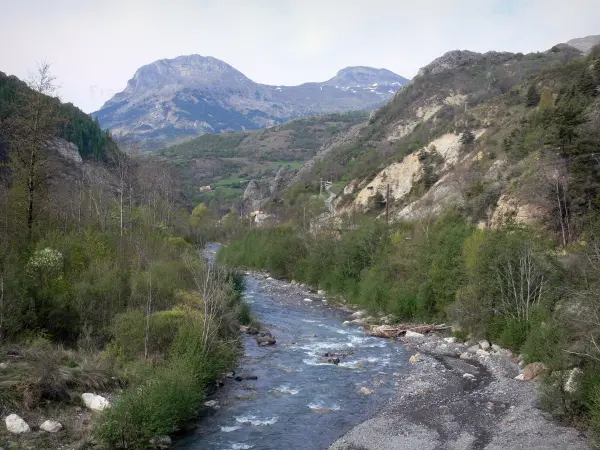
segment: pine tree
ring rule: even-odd
[[[531,85],[528,89],[527,94],[526,92],[525,105],[528,107],[533,107],[537,106],[540,100],[540,95],[535,86]]]
[[[595,96],[597,92],[596,89],[596,83],[593,78],[591,74],[586,70],[581,76],[578,81],[577,86],[581,93],[587,96]]]
[[[475,135],[470,130],[466,130],[461,136],[460,139],[460,143],[464,146],[468,146],[474,143],[475,139]]]
[[[593,71],[595,79],[597,85],[600,86],[600,58],[597,58],[595,62],[593,67]]]

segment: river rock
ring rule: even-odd
[[[419,360],[420,354],[418,353],[416,353],[409,358],[409,362],[411,363],[415,363],[420,361],[420,358]]]
[[[489,341],[485,340],[483,340],[479,342],[479,345],[480,349],[487,351],[491,348]]]
[[[150,439],[149,443],[152,448],[166,449],[170,447],[172,442],[170,437],[166,435],[162,435],[164,436],[156,436]]]
[[[502,348],[498,345],[496,344],[492,344],[491,347],[492,351],[496,352],[497,353],[501,352]]]
[[[452,344],[456,342],[456,338],[454,337],[447,337],[442,340],[447,343]]]
[[[372,328],[369,333],[373,336],[383,338],[391,338],[396,336],[397,332],[396,328],[388,326],[389,325],[380,325]],[[357,319],[355,320],[359,320],[361,319]]]
[[[360,392],[361,395],[371,395],[375,392],[374,391],[368,388],[363,386],[364,387],[361,387],[359,392]]]
[[[304,298],[303,301],[308,302],[312,302],[312,299],[308,298]]]
[[[482,349],[478,349],[476,352],[476,355],[482,357],[486,357],[490,355],[491,354],[487,351]]]
[[[465,352],[464,352],[460,354],[459,358],[462,360],[466,360],[471,359],[471,353]]]
[[[61,423],[56,421],[50,420],[45,420],[40,426],[40,430],[42,430],[51,433],[55,433],[61,430],[62,430],[63,427]]]
[[[211,400],[204,402],[204,406],[216,409],[219,409],[220,407],[219,402],[215,400]]]
[[[479,345],[475,345],[471,346],[466,350],[470,353],[476,353],[479,349],[480,351]]]
[[[325,296],[326,295],[326,291],[324,290],[318,290],[317,293],[317,295],[321,296]]]
[[[540,376],[550,373],[548,367],[544,364],[540,362],[535,362],[525,366],[523,370],[523,380],[525,381],[534,380]]]
[[[8,369],[8,364],[7,362],[3,362],[1,363],[0,364],[0,370],[4,370]]]
[[[367,311],[363,310],[361,310],[353,313],[350,317],[353,319],[360,319],[364,317],[368,314]]]
[[[424,335],[420,333],[407,330],[404,336],[406,338],[419,338],[424,337]]]
[[[5,418],[5,423],[6,427],[9,432],[16,434],[27,433],[31,431],[30,427],[21,417],[16,414],[11,414]]]
[[[276,343],[276,339],[271,336],[266,335],[268,336],[260,336],[256,338],[256,340],[259,346],[268,346],[273,345]]]
[[[475,379],[475,376],[473,374],[469,373],[464,373],[463,376],[464,379],[473,380]]]
[[[94,411],[103,411],[111,406],[109,401],[105,398],[99,395],[91,393],[83,393],[81,397],[86,407]]]

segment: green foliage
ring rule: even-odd
[[[527,91],[525,99],[525,105],[528,107],[533,107],[537,106],[540,100],[540,95],[535,85],[530,85],[530,86]]]

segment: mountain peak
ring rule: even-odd
[[[400,76],[389,70],[363,66],[349,66],[338,71],[336,76],[324,83],[326,85],[335,86],[350,87],[369,86],[375,83],[380,84],[394,86],[400,86],[405,84],[409,81],[405,78]]]
[[[568,41],[566,44],[579,50],[584,53],[588,53],[593,47],[600,44],[600,35],[591,35],[584,37],[580,38],[576,38]]]
[[[307,83],[297,86],[273,86],[256,83],[228,64],[216,58],[192,54],[169,59],[161,59],[138,69],[123,91],[117,94],[107,102],[94,114],[103,126],[111,129],[115,135],[142,140],[154,141],[153,146],[164,145],[165,140],[206,133],[262,128],[309,115],[335,113],[376,108],[389,99],[408,80],[388,70],[360,66],[343,68],[332,79],[322,83]]]
[[[196,54],[179,56],[171,59],[162,59],[141,67],[135,73],[132,79],[130,79],[124,92],[125,96],[140,93],[146,91],[176,86],[181,87],[216,86],[226,84],[245,84],[251,81],[238,71],[226,63],[214,57],[207,57]]]

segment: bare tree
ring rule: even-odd
[[[506,259],[497,263],[495,270],[501,292],[499,313],[519,321],[529,322],[533,311],[539,304],[542,297],[545,293],[547,282],[542,272],[536,263],[531,248],[526,247],[519,250],[517,262],[507,257]]]
[[[11,150],[10,154],[13,190],[24,190],[24,201],[16,202],[23,207],[26,225],[28,240],[31,240],[35,220],[38,212],[42,207],[44,196],[44,189],[47,176],[46,169],[48,157],[48,148],[52,143],[57,131],[59,102],[51,97],[55,91],[55,78],[50,71],[50,64],[45,62],[40,64],[35,74],[31,75],[28,83],[30,90],[21,92],[22,97],[19,103],[20,111],[7,124]]]

